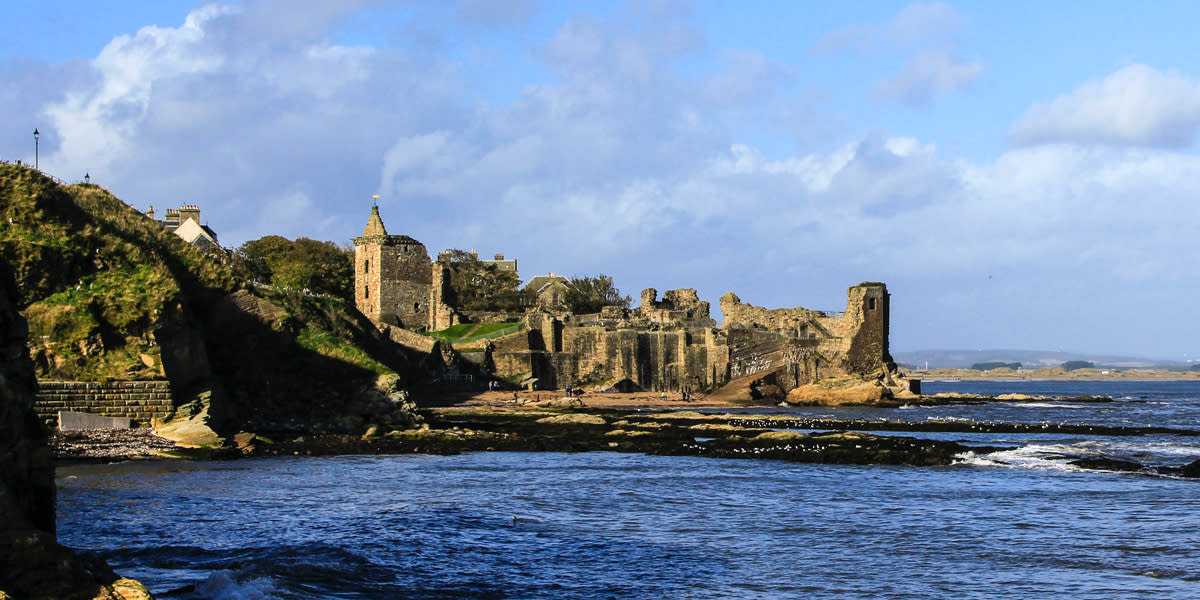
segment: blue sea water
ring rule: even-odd
[[[140,579],[162,598],[531,598],[1200,598],[1200,481],[1077,469],[1066,462],[1078,456],[1141,457],[1145,463],[1183,465],[1200,457],[1200,438],[1189,436],[1065,436],[891,433],[1016,446],[1000,457],[963,456],[960,464],[933,468],[824,465],[607,453],[478,453],[455,456],[390,456],[296,457],[203,463],[136,463],[68,467],[59,471],[59,535],[64,544],[100,554],[123,574]],[[1007,403],[903,409],[787,409],[808,416],[1150,425],[1200,429],[1200,382],[1028,383],[926,383],[926,391],[1113,395],[1118,401],[1103,404]]]

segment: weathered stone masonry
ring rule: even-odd
[[[720,299],[725,321],[719,330],[709,315],[709,306],[690,289],[667,291],[660,302],[654,289],[643,290],[641,307],[631,310],[611,310],[594,315],[532,313],[527,317],[528,331],[495,341],[491,354],[495,373],[507,377],[532,376],[544,387],[603,385],[647,390],[694,391],[718,386],[740,378],[770,376],[773,383],[783,391],[830,376],[867,374],[892,367],[888,348],[888,294],[883,284],[866,283],[848,288],[846,312],[836,313],[799,308],[770,309],[744,304],[732,292]]]
[[[422,330],[429,325],[432,278],[432,264],[424,245],[409,236],[388,234],[379,215],[378,206],[373,208],[362,237],[354,238],[355,250],[355,301],[359,311],[372,320],[415,330]]]
[[[768,379],[783,392],[829,376],[887,374],[894,370],[888,347],[889,295],[884,284],[867,282],[848,288],[846,310],[838,313],[801,308],[769,309],[745,304],[731,292],[720,299],[724,322],[719,329],[710,315],[710,304],[700,300],[695,289],[667,290],[659,301],[657,289],[642,290],[640,307],[631,310],[612,305],[595,314],[573,314],[553,302],[507,318],[524,318],[524,330],[486,343],[482,353],[469,358],[497,376],[522,381],[537,379],[537,387],[591,386],[631,390],[697,391],[714,388],[741,378]],[[408,236],[388,235],[375,206],[361,238],[356,238],[356,299],[359,310],[375,322],[392,326],[392,338],[417,349],[419,345],[401,338],[395,325],[411,331],[444,329],[462,321],[485,322],[490,319],[456,312],[445,266],[430,261],[423,245]]]
[[[153,418],[166,418],[172,411],[174,397],[168,381],[125,381],[103,382],[39,381],[34,408],[40,418],[51,428],[57,427],[58,411],[84,412],[105,417],[128,417],[138,426],[149,426]]]

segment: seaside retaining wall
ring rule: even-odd
[[[169,415],[173,409],[174,397],[168,380],[146,381],[80,382],[68,381],[39,381],[34,404],[35,413],[51,428],[58,428],[58,411],[82,412],[107,417],[127,417],[133,421],[134,426],[149,426],[153,418],[163,418]]]

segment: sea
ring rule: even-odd
[[[58,472],[58,529],[61,543],[104,558],[122,575],[142,580],[158,598],[204,599],[414,598],[549,599],[902,598],[1200,598],[1200,481],[1155,474],[1086,470],[1068,464],[1074,459],[1103,457],[1178,467],[1200,458],[1200,438],[1186,433],[1145,435],[1003,434],[878,432],[1014,448],[991,456],[965,452],[954,465],[938,467],[823,465],[770,460],[651,456],[616,452],[294,457],[208,462],[133,462],[62,467]],[[1200,432],[1200,381],[1062,382],[1058,381],[924,382],[924,391],[994,394],[1011,392],[1052,396],[1110,395],[1112,402],[1008,402],[904,408],[760,408],[753,411],[820,417],[1169,427]]]

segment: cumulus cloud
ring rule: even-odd
[[[1069,296],[1138,290],[1165,302],[1169,294],[1190,289],[1191,224],[1200,219],[1200,158],[1137,147],[1030,143],[985,163],[944,158],[931,141],[880,131],[826,138],[818,149],[796,154],[744,138],[725,116],[762,107],[789,74],[759,52],[716,50],[725,62],[711,68],[677,64],[703,40],[673,7],[615,20],[575,15],[529,52],[545,72],[501,105],[483,101],[449,53],[336,44],[339,11],[287,25],[281,34],[257,33],[278,4],[251,4],[239,10],[201,8],[176,27],[152,27],[115,40],[94,59],[58,71],[61,90],[44,90],[43,166],[65,178],[91,176],[140,208],[196,203],[227,245],[273,233],[344,241],[360,233],[375,192],[390,231],[420,238],[432,252],[453,247],[515,255],[526,278],[542,272],[613,275],[622,289],[696,287],[707,300],[733,289],[754,304],[839,309],[847,284],[881,279],[893,286],[894,339],[899,346],[920,346],[933,330],[1013,336],[1011,323],[1033,321],[1046,332],[1077,322],[1045,309],[1031,316],[1013,294],[1048,294],[1056,284]],[[920,46],[925,35],[944,35],[959,25],[945,7],[918,5],[880,40],[915,48],[910,77],[885,88],[894,100],[933,98],[970,82],[982,68]],[[1163,108],[1184,106],[1194,84],[1178,76],[1158,73],[1144,93],[1177,98],[1155,108],[1142,130],[1166,131],[1170,122],[1195,129],[1188,113]],[[820,121],[816,97],[792,96],[770,105],[777,119]],[[1063,98],[1106,97],[1082,89]],[[986,288],[990,273],[1005,284]],[[1132,322],[1127,330],[1154,331]]]
[[[417,135],[459,125],[470,116],[457,105],[462,86],[454,64],[436,57],[408,55],[389,49],[346,46],[331,42],[339,24],[354,4],[324,5],[299,17],[292,3],[261,2],[235,7],[209,5],[193,11],[178,27],[152,26],[114,39],[74,77],[61,82],[60,97],[42,106],[42,166],[65,179],[81,178],[84,172],[137,206],[199,203],[226,243],[236,244],[263,234],[257,224],[275,222],[278,235],[342,238],[351,226],[341,214],[341,202],[369,198],[378,183],[377,165],[396,135]],[[303,182],[308,204],[283,191],[294,188]],[[286,201],[296,205],[291,213],[278,210]]]
[[[1099,144],[1123,146],[1177,149],[1191,147],[1200,126],[1200,83],[1174,72],[1163,72],[1146,65],[1134,64],[1118,70],[1101,81],[1092,81],[1048,103],[1035,103],[1010,131],[1013,142],[1023,146],[1053,143]]]

